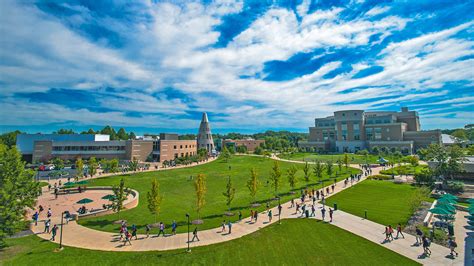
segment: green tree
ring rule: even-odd
[[[126,132],[124,128],[120,128],[118,132],[117,131],[117,136],[119,140],[127,140],[129,139],[129,135]]]
[[[76,167],[76,172],[75,179],[76,181],[81,177],[83,176],[84,167],[84,163],[82,159],[81,158],[77,158],[75,163]]]
[[[468,138],[465,130],[463,129],[458,129],[454,131],[451,135],[456,138],[460,140],[467,140]]]
[[[91,157],[88,161],[88,165],[89,173],[91,176],[95,176],[93,175],[97,174],[97,171],[98,165],[97,161],[95,157]]]
[[[310,181],[311,172],[310,171],[310,167],[308,162],[305,162],[305,164],[303,168],[304,178],[307,186]]]
[[[110,135],[108,136],[110,136],[110,140],[116,140],[118,139],[117,135],[115,131],[111,126],[108,125],[104,127],[100,132],[100,134]]]
[[[253,168],[250,170],[251,174],[250,178],[247,182],[247,186],[250,192],[250,194],[254,203],[255,203],[257,191],[258,191],[259,183],[257,176],[257,173],[255,168]]]
[[[292,165],[287,171],[287,175],[289,184],[293,191],[296,185],[298,180],[297,181],[296,174],[297,170],[296,166]]]
[[[226,146],[227,145],[223,145],[221,155],[224,160],[224,162],[228,162],[228,161],[231,157],[231,155],[229,151]]]
[[[21,131],[17,130],[16,131],[5,133],[0,135],[0,144],[4,143],[7,147],[11,147],[15,145],[16,145],[16,143],[17,135],[22,133]]]
[[[39,183],[34,181],[34,172],[30,170],[25,170],[25,163],[21,159],[21,155],[15,147],[8,148],[5,144],[0,144],[0,247],[4,246],[4,238],[11,235],[25,228],[24,220],[27,208],[33,208],[37,197],[40,190]]]
[[[263,155],[264,151],[264,150],[261,146],[257,146],[259,147],[256,147],[254,153],[258,155]]]
[[[274,161],[274,164],[271,171],[270,176],[270,180],[272,185],[274,189],[275,194],[277,195],[279,187],[281,182],[281,178],[282,174],[280,168],[279,163],[278,161]]]
[[[240,153],[247,153],[247,147],[243,145],[239,145],[241,146],[237,146],[237,152]]]
[[[75,132],[71,129],[60,129],[57,131],[53,132],[53,134],[75,134]]]
[[[343,164],[342,160],[338,159],[336,162],[339,170],[339,173],[342,173],[342,168]]]
[[[134,172],[138,170],[138,165],[139,165],[138,161],[134,156],[133,159],[129,161],[128,168],[129,166],[129,170]]]
[[[136,134],[134,132],[130,132],[129,135],[129,139],[134,140],[136,139]]]
[[[321,161],[317,160],[314,165],[313,167],[313,171],[316,177],[319,179],[320,183],[322,183],[322,178],[324,167]]]
[[[119,163],[118,159],[112,159],[107,162],[108,166],[108,172],[113,173],[117,173],[119,170]]]
[[[332,176],[333,170],[333,163],[331,161],[327,161],[326,164],[326,173],[328,174],[329,178]]]
[[[448,148],[437,144],[431,144],[426,150],[426,159],[436,162],[434,172],[437,175],[443,176],[447,178],[453,178],[455,174],[459,173],[462,169],[462,164],[465,159],[463,154],[462,149],[457,146],[453,146]]]
[[[148,208],[151,214],[154,215],[155,220],[155,224],[157,221],[157,217],[160,211],[160,209],[162,201],[162,196],[160,195],[160,191],[159,184],[158,180],[156,178],[152,180],[151,185],[151,189],[147,194]]]
[[[232,182],[230,177],[229,175],[228,181],[226,186],[226,190],[222,193],[225,197],[226,199],[226,204],[228,208],[229,212],[231,208],[231,202],[233,201],[235,194],[236,189],[235,188],[232,184]]]
[[[419,164],[419,160],[417,156],[410,156],[408,159],[408,160],[410,164],[413,168],[413,172],[415,175],[416,171],[416,168]]]
[[[349,167],[349,158],[347,153],[345,153],[344,156],[344,164],[346,169],[346,173]]]
[[[118,214],[119,219],[120,219],[120,215],[121,209],[122,211],[124,207],[123,203],[127,198],[130,192],[130,190],[129,189],[125,187],[124,179],[122,177],[118,186],[114,185],[112,188],[114,196],[111,201],[112,201],[112,210]]]
[[[198,217],[199,219],[200,217],[200,213],[205,204],[205,195],[207,191],[206,180],[206,178],[204,174],[198,174],[196,179],[195,182],[196,202],[196,210]]]
[[[64,162],[61,158],[57,157],[56,157],[52,159],[51,162],[54,165],[55,169],[55,170],[59,170],[64,169]]]
[[[433,172],[428,168],[426,168],[414,174],[414,179],[417,185],[425,185],[431,187],[433,186],[435,179],[434,181]]]

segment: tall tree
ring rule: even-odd
[[[198,174],[196,179],[195,182],[196,202],[196,209],[198,217],[199,219],[200,217],[200,213],[205,204],[205,195],[207,191],[206,180],[206,178],[204,174]]]
[[[136,134],[134,132],[130,132],[129,135],[129,139],[134,140],[136,139]]]
[[[233,201],[235,194],[235,188],[232,184],[232,182],[230,177],[229,175],[228,181],[226,186],[226,190],[223,193],[226,199],[226,204],[230,212],[230,210],[231,202]]]
[[[81,177],[83,176],[84,167],[84,163],[82,159],[83,158],[77,158],[75,164],[76,168],[76,172],[75,179],[76,181]]]
[[[298,169],[297,170],[296,166],[292,165],[287,171],[287,175],[289,184],[292,189],[293,191],[297,183],[296,173]]]
[[[15,145],[16,145],[16,141],[17,135],[22,133],[21,131],[17,130],[16,131],[5,133],[0,135],[0,144],[4,143],[7,147],[11,147]]]
[[[259,183],[257,176],[257,173],[255,168],[253,168],[250,170],[251,174],[250,178],[247,182],[247,186],[250,192],[250,194],[254,203],[255,203],[257,191],[258,191]]]
[[[231,158],[231,154],[228,149],[226,145],[223,145],[221,155],[224,160],[224,162],[229,162],[227,161]]]
[[[161,204],[162,200],[162,196],[160,194],[159,183],[157,179],[156,178],[152,180],[151,185],[151,189],[147,194],[148,208],[151,214],[154,215],[155,220],[155,224],[157,221],[157,217],[160,211]]]
[[[120,128],[118,132],[117,131],[117,136],[119,140],[127,140],[129,139],[129,135],[126,132],[124,128]]]
[[[88,165],[89,173],[92,177],[93,176],[97,173],[98,164],[97,161],[95,157],[91,157],[88,161]]]
[[[278,190],[281,182],[281,178],[282,174],[280,169],[279,162],[275,160],[270,175],[270,180],[273,187],[276,195],[278,194]]]
[[[309,163],[307,162],[305,162],[305,164],[303,168],[304,178],[307,186],[310,181],[311,174],[310,169]]]
[[[127,198],[130,192],[128,188],[125,187],[125,183],[123,178],[122,177],[118,186],[114,185],[112,188],[114,196],[111,201],[112,201],[112,209],[118,214],[119,220],[120,218],[120,213],[121,211],[124,207],[123,203]]]
[[[329,178],[332,176],[333,172],[333,163],[331,161],[327,161],[326,164],[326,173],[328,174]]]
[[[342,167],[343,163],[341,159],[339,159],[336,161],[339,171],[340,174],[342,171]]]
[[[55,171],[56,170],[60,170],[64,168],[64,162],[61,158],[57,157],[56,157],[52,159],[51,162],[54,166]]]
[[[345,153],[344,156],[344,164],[346,169],[346,173],[349,167],[349,158],[347,153]]]
[[[15,147],[8,148],[5,144],[0,144],[0,247],[4,246],[4,240],[6,236],[9,236],[23,229],[25,225],[23,222],[27,208],[33,208],[37,197],[40,190],[39,183],[34,181],[34,172],[30,170],[25,170],[25,163],[21,159],[21,155]]]
[[[320,183],[321,183],[322,179],[321,181],[322,178],[324,167],[321,162],[322,161],[317,160],[314,165],[313,167],[313,171],[316,177],[319,179]]]
[[[416,168],[419,164],[419,160],[417,156],[410,156],[409,158],[409,162],[410,164],[413,168],[413,172],[415,175],[416,171]]]
[[[138,165],[139,165],[138,161],[134,156],[133,159],[129,162],[128,166],[130,171],[133,171],[134,172],[138,170]]]
[[[108,171],[111,173],[115,173],[119,171],[119,163],[118,159],[114,158],[116,159],[112,159],[108,161]]]

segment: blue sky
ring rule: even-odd
[[[208,112],[213,128],[221,132],[235,131],[254,132],[269,129],[286,129],[305,132],[315,119],[341,109],[398,110],[403,105],[419,111],[423,129],[461,127],[474,120],[474,1],[223,1],[42,1],[6,1],[0,1],[0,130],[51,131],[61,127],[84,129],[108,124],[141,132],[175,131],[180,132],[196,132],[201,112]]]

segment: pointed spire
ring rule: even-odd
[[[208,119],[207,114],[205,111],[202,116],[202,119],[201,123],[204,122],[204,123],[208,123],[209,122]]]

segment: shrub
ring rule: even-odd
[[[461,193],[464,192],[464,184],[463,182],[455,181],[449,181],[448,183],[447,181],[448,189],[448,190],[455,194]]]
[[[380,174],[376,174],[378,175],[372,175],[367,177],[367,179],[372,180],[391,180],[392,178],[392,176]]]
[[[415,173],[414,178],[414,179],[417,184],[431,186],[429,187],[433,186],[434,182],[433,172],[428,168],[426,168],[419,172]]]

